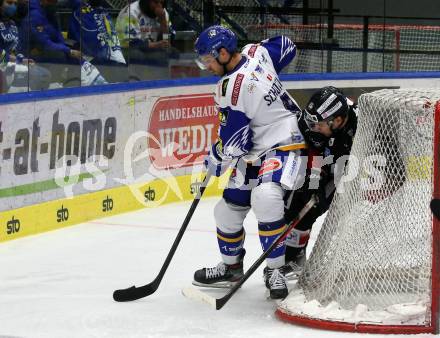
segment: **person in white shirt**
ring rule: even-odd
[[[168,63],[170,43],[169,39],[170,29],[170,22],[168,13],[162,4],[162,0],[138,0],[131,3],[122,9],[119,14],[116,21],[116,29],[125,58],[129,61],[129,66],[131,77],[140,80],[144,80],[156,78],[166,78],[168,70]]]
[[[162,6],[161,0],[138,0],[128,5],[121,10],[117,18],[116,26],[121,44],[124,48],[131,47],[147,50],[148,48],[152,49],[165,48],[169,47],[169,43],[168,39],[169,29],[168,24],[169,20],[169,16],[166,10]]]

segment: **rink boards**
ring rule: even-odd
[[[200,186],[203,157],[215,140],[218,120],[213,97],[216,78],[144,82],[59,90],[47,92],[0,95],[0,242],[51,230],[145,207],[156,207],[165,203],[192,199]],[[354,99],[363,92],[386,87],[439,87],[440,73],[366,73],[362,74],[317,74],[287,75],[282,77],[284,85],[302,107],[315,89],[330,84],[343,88],[346,94]],[[225,184],[214,184],[206,192],[211,195],[219,194]]]
[[[111,189],[81,195],[71,198],[56,200],[7,211],[0,213],[0,224],[6,225],[0,237],[1,242],[81,223],[95,219],[123,213],[144,208],[153,208],[168,203],[193,199],[199,190],[202,183],[203,175],[186,175],[170,179],[160,179],[136,186],[123,186]],[[203,196],[218,195],[227,176],[217,179],[212,179]],[[171,189],[170,185],[178,189]]]

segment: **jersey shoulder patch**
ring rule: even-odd
[[[255,55],[255,53],[258,47],[258,45],[252,45],[249,49],[247,54],[248,54],[249,57],[253,58]]]

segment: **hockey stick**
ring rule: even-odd
[[[220,310],[229,300],[235,293],[258,268],[272,251],[278,246],[280,242],[284,240],[291,231],[310,210],[317,202],[315,196],[312,197],[290,224],[269,247],[253,264],[246,272],[240,280],[229,290],[227,294],[220,298],[211,297],[198,289],[192,288],[186,288],[182,290],[183,294],[190,299],[195,299],[203,301],[209,304],[217,310]]]
[[[211,175],[209,170],[204,179],[199,191],[193,201],[191,206],[179,231],[161,269],[155,279],[148,284],[138,287],[134,286],[124,289],[115,290],[113,294],[113,299],[118,302],[124,302],[131,301],[146,297],[152,294],[157,290],[166,271],[183,236],[197,206],[209,182]]]
[[[430,204],[431,209],[436,218],[440,219],[440,199],[433,199]]]

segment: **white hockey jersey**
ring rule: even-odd
[[[281,36],[265,40],[258,44],[251,44],[244,47],[241,61],[234,70],[224,75],[218,83],[216,88],[215,99],[218,110],[220,122],[218,133],[219,141],[213,146],[213,150],[218,157],[224,160],[230,160],[246,154],[259,155],[272,148],[282,145],[304,142],[304,140],[298,127],[296,113],[300,111],[299,106],[287,92],[280,81],[278,75],[285,66],[290,63],[296,53],[296,47],[290,39],[284,36]]]

